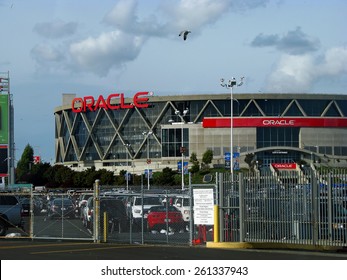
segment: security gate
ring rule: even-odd
[[[311,172],[300,175],[293,173],[277,174],[277,176],[270,174],[261,175],[253,173],[247,174],[238,174],[233,176],[224,174],[220,175],[219,208],[219,219],[220,229],[219,242],[267,242],[338,246],[346,245],[347,226],[347,195],[346,174],[342,172]]]

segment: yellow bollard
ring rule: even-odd
[[[219,207],[218,205],[214,205],[214,242],[219,242],[219,229],[220,231],[219,226]]]
[[[104,239],[104,243],[108,242],[107,241],[108,227],[108,221],[107,212],[104,212],[103,219],[104,217],[104,235],[103,233]]]

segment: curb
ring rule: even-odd
[[[283,249],[298,250],[321,251],[347,251],[346,247],[340,246],[318,245],[302,244],[275,243],[267,243],[245,242],[206,242],[206,248],[232,249]]]

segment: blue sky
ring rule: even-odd
[[[123,92],[128,97],[139,91],[152,91],[157,95],[212,94],[229,92],[219,84],[219,79],[245,76],[245,83],[233,91],[243,93],[328,93],[347,94],[347,38],[346,34],[347,18],[347,0],[314,1],[294,0],[148,0],[93,1],[89,0],[0,0],[0,19],[2,26],[2,42],[0,46],[0,72],[10,71],[11,85],[15,109],[15,134],[16,156],[19,160],[25,145],[30,144],[45,162],[52,162],[54,158],[54,108],[62,105],[62,93],[75,93],[79,96],[92,95],[97,97],[101,94],[105,96],[112,92]],[[184,42],[178,35],[184,28],[192,31]]]

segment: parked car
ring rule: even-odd
[[[31,202],[30,198],[25,198],[27,197],[23,198],[20,201],[22,208],[22,216],[28,216],[30,215],[30,211],[31,205],[30,207]]]
[[[94,197],[92,196],[88,198],[87,202],[83,208],[82,209],[82,222],[85,227],[91,229],[91,219],[93,211],[94,205]]]
[[[83,220],[83,215],[84,207],[85,207],[87,203],[89,198],[93,196],[93,194],[91,193],[84,193],[86,194],[81,194],[79,198],[78,199],[77,206],[76,204],[78,214],[81,220]]]
[[[22,206],[22,216],[29,216],[30,214],[30,210],[32,210],[34,214],[35,215],[39,215],[41,212],[43,208],[43,204],[42,199],[36,196],[35,195],[32,199],[28,197],[25,197],[19,198],[19,200]],[[31,205],[32,203],[32,207]]]
[[[5,195],[0,195],[0,236],[1,236],[5,235],[7,230],[11,227],[18,227],[23,228],[24,224],[22,217],[22,207],[18,200],[15,196],[11,195],[3,194]]]
[[[107,226],[109,233],[118,232],[123,232],[127,230],[128,224],[128,219],[125,206],[122,200],[114,197],[100,197],[100,212],[99,210],[100,217],[100,223],[103,224],[104,218],[106,214],[108,224]],[[95,212],[91,208],[90,226],[92,229],[94,218]]]
[[[184,223],[181,211],[176,208],[177,207],[171,206],[153,206],[155,207],[151,207],[148,213],[147,218],[147,229],[151,231],[152,230],[157,230],[168,229],[168,226],[170,231],[179,231],[183,229],[184,229]]]
[[[76,213],[75,212],[75,206],[70,198],[55,198],[50,204],[48,211],[48,217],[52,219],[55,218],[62,218],[64,217],[75,218]]]
[[[131,220],[133,225],[139,229],[141,225],[142,217],[145,221],[147,218],[148,212],[151,207],[156,206],[162,206],[162,202],[160,197],[154,196],[145,196],[144,195],[143,200],[141,196],[133,196],[135,197],[130,197],[130,201],[127,202],[127,209],[128,215]],[[147,224],[146,221],[145,223],[144,221],[144,228]]]
[[[174,200],[173,206],[174,206],[181,211],[183,217],[184,223],[185,221],[186,226],[189,226],[190,219],[191,215],[190,210],[190,200],[188,196],[177,196]]]

